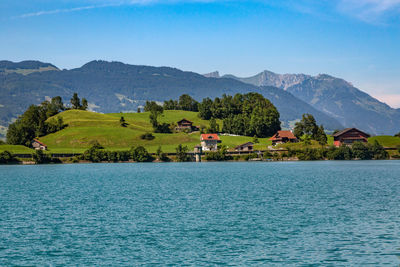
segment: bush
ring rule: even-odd
[[[219,151],[206,152],[205,159],[208,161],[220,161],[231,160],[234,158],[231,156],[227,156],[226,154],[227,150],[226,146],[223,146],[223,145],[217,150]]]
[[[149,162],[153,160],[153,158],[143,146],[140,146],[136,147],[132,147],[131,152],[131,156],[134,161],[141,162]]]
[[[10,163],[15,162],[17,162],[17,159],[8,151],[4,151],[0,153],[0,164]]]
[[[140,138],[144,140],[152,140],[156,138],[151,134],[153,133],[145,133],[141,135]]]
[[[369,145],[364,145],[363,143],[359,142],[355,142],[354,144],[353,142],[352,149],[354,158],[360,159],[363,160],[369,160],[373,158],[373,156],[368,146]]]
[[[161,146],[159,146],[156,152],[157,158],[161,161],[170,161],[170,159],[168,158],[167,154],[162,152]]]
[[[248,161],[255,158],[258,158],[258,155],[256,153],[252,153],[244,156],[244,160]]]
[[[188,150],[188,147],[186,146],[182,146],[180,143],[176,149],[176,158],[178,162],[186,162],[191,161],[191,159],[190,155],[187,154]]]
[[[315,160],[319,160],[323,159],[323,154],[322,156],[321,150],[311,148],[307,148],[298,153],[298,155],[297,155],[299,160],[305,160],[310,161]]]
[[[32,155],[32,157],[35,163],[38,164],[42,164],[51,162],[51,158],[41,150],[36,150]]]
[[[81,158],[92,162],[100,162],[104,160],[107,160],[107,153],[103,150],[103,146],[99,143],[96,141],[95,140],[92,144],[92,146],[82,154]]]

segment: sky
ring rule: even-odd
[[[13,0],[1,0],[0,5],[0,60],[20,61],[25,60],[38,60],[51,63],[62,69],[76,68],[92,60],[120,61],[129,64],[176,67],[183,70],[205,73],[218,70],[222,74],[232,74],[242,77],[252,76],[264,70],[268,70],[278,73],[303,73],[313,75],[324,73],[347,80],[357,87],[393,107],[400,108],[400,0],[213,0]]]

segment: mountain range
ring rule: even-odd
[[[131,65],[118,62],[92,61],[79,68],[67,70],[62,70],[51,64],[37,61],[25,61],[17,63],[9,61],[0,61],[0,131],[4,135],[6,126],[11,122],[31,104],[38,104],[49,98],[60,95],[67,104],[73,93],[77,92],[79,96],[88,99],[90,109],[99,112],[134,112],[139,107],[143,106],[146,100],[153,100],[161,102],[168,99],[176,99],[181,95],[187,93],[199,101],[206,97],[214,98],[226,94],[233,95],[237,93],[259,92],[269,99],[278,109],[281,115],[282,127],[287,128],[293,127],[295,121],[301,118],[302,113],[310,113],[314,115],[318,123],[322,123],[326,129],[331,130],[354,126],[373,134],[391,134],[400,131],[400,111],[391,108],[359,90],[346,81],[326,75],[321,75],[314,77],[302,74],[296,75],[289,74],[281,75],[266,71],[250,78],[239,78],[232,75],[219,76],[218,72],[206,75],[185,71],[174,68]]]

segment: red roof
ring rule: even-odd
[[[215,140],[219,141],[220,139],[218,135],[219,134],[201,134],[201,138],[200,139],[201,141],[206,140]]]
[[[269,140],[281,140],[283,138],[293,139],[297,139],[291,131],[278,131],[275,135],[270,138]]]
[[[46,145],[37,139],[33,139],[33,141],[38,143],[43,146],[47,146]]]

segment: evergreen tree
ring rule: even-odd
[[[80,109],[81,107],[80,100],[77,93],[74,93],[72,98],[71,98],[70,102],[72,106],[72,109]]]
[[[88,106],[88,101],[84,98],[82,98],[82,104],[80,108],[82,110],[87,110]]]
[[[322,146],[325,146],[327,143],[327,138],[323,125],[320,125],[320,127],[318,127],[317,135],[317,139],[318,143]]]

